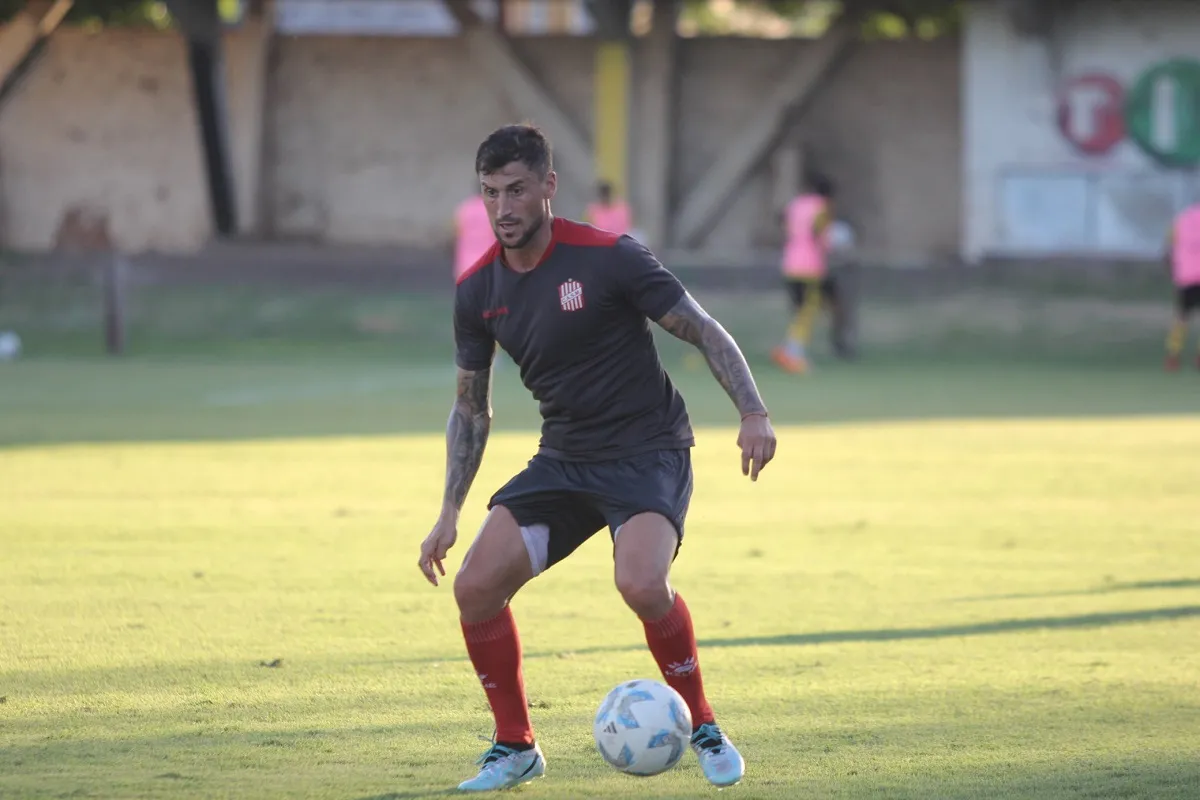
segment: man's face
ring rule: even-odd
[[[545,222],[548,214],[549,201],[556,191],[556,174],[550,171],[544,179],[522,162],[512,162],[490,175],[480,175],[482,194],[495,235],[503,247],[514,250],[525,247]]]

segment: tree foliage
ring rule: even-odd
[[[167,27],[172,24],[172,18],[166,3],[162,0],[76,0],[64,20],[66,24],[98,25],[103,26],[113,25]],[[244,11],[245,4],[240,0],[217,0],[218,11],[227,22],[236,22]],[[0,23],[6,22],[22,10],[27,4],[26,0],[0,0]]]
[[[962,0],[732,0],[732,4],[741,10],[762,12],[792,25],[797,34],[819,33],[820,26],[845,4],[855,4],[867,10],[863,26],[864,38],[904,38],[910,36],[925,38],[956,32],[960,26]],[[165,27],[171,24],[171,17],[163,0],[77,0],[65,21],[71,24],[106,25],[147,25]],[[711,0],[684,0],[684,12],[701,34],[731,33],[728,22],[717,11],[727,3]],[[0,0],[0,24],[12,18],[26,5],[26,0]],[[227,19],[237,17],[238,0],[218,0]]]
[[[169,23],[169,14],[164,3],[159,0],[76,0],[64,21],[69,24],[138,25],[152,25],[160,27]],[[23,9],[27,4],[25,0],[0,0],[0,23],[9,20]]]
[[[809,33],[847,6],[857,7],[864,15],[863,34],[867,39],[916,37],[929,38],[957,32],[961,26],[963,0],[732,0],[732,6],[740,11],[760,12],[791,24],[794,31]],[[729,33],[729,22],[720,16],[719,9],[728,7],[731,3],[715,3],[711,0],[684,0],[684,12],[700,32],[706,34]],[[809,19],[811,24],[802,24]]]

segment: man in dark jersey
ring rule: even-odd
[[[479,146],[475,166],[498,243],[458,280],[454,316],[458,389],[447,429],[447,475],[441,515],[420,549],[419,568],[436,587],[448,551],[457,540],[457,519],[482,458],[490,428],[491,369],[497,344],[515,359],[523,382],[539,403],[544,422],[539,450],[525,469],[491,497],[488,516],[453,580],[467,650],[495,717],[495,744],[480,758],[481,772],[458,787],[466,792],[506,789],[544,775],[545,758],[534,738],[523,681],[521,644],[508,602],[526,582],[566,557],[605,525],[613,536],[616,585],[624,600],[643,622],[647,643],[665,679],[687,701],[695,727],[691,742],[707,779],[719,787],[735,784],[744,775],[744,760],[719,727],[704,692],[692,622],[686,605],[667,580],[681,541],[693,484],[690,458],[693,436],[685,404],[660,363],[648,319],[698,348],[741,415],[742,472],[754,479],[775,454],[776,440],[765,407],[737,344],[691,297],[677,279],[637,240],[552,216],[549,205],[557,189],[549,142],[536,127],[511,125],[496,131]]]

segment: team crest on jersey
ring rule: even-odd
[[[565,311],[577,311],[584,308],[583,286],[577,281],[573,280],[569,280],[560,285],[559,290],[560,302],[561,308]]]

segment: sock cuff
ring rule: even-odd
[[[514,619],[510,607],[506,605],[503,611],[490,619],[474,623],[461,622],[463,634],[467,642],[474,643],[481,643],[497,641],[512,636],[515,631]]]
[[[664,638],[675,636],[688,627],[690,623],[690,615],[681,595],[676,592],[674,602],[670,611],[661,618],[652,621],[642,620],[646,631],[655,637]]]

